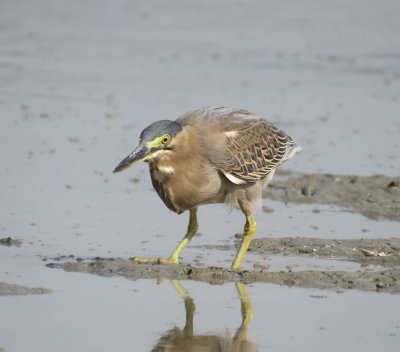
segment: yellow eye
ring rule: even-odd
[[[170,137],[169,135],[164,135],[161,139],[161,143],[165,145],[169,143],[171,138]]]

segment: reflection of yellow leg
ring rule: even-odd
[[[187,292],[181,285],[179,281],[180,280],[170,280],[177,291],[179,296],[183,298],[185,303],[186,319],[184,330],[183,329],[185,337],[192,336],[193,336],[193,320],[195,309],[195,305],[192,298],[188,296],[187,297]]]
[[[244,227],[244,229],[242,241],[231,267],[232,270],[236,270],[239,269],[241,263],[246,253],[250,243],[255,233],[256,228],[256,224],[252,215],[248,215],[250,216],[246,216],[246,223]]]
[[[135,261],[141,263],[153,262],[157,262],[160,264],[179,264],[179,256],[182,251],[188,243],[196,233],[198,228],[197,217],[197,208],[190,209],[190,215],[188,227],[187,232],[183,239],[180,242],[176,248],[172,253],[167,259],[161,258],[146,258],[130,257]]]
[[[177,291],[179,297],[185,298],[187,296],[187,292],[181,285],[179,280],[171,280],[171,282],[174,287]]]
[[[235,351],[255,351],[256,347],[255,343],[247,340],[248,325],[253,317],[253,308],[243,283],[237,281],[236,287],[241,304],[241,310],[242,322],[240,326],[237,330],[235,336],[231,339],[230,334],[222,336],[216,335],[193,335],[193,322],[195,310],[195,305],[193,299],[188,295],[187,291],[183,288],[178,280],[170,280],[176,290],[179,296],[183,298],[185,305],[186,319],[183,334],[177,327],[160,340],[164,348],[168,343],[169,350],[184,351],[205,350],[209,351],[216,350],[216,346],[227,346],[224,350]]]
[[[240,282],[236,282],[236,287],[239,294],[239,298],[241,302],[242,326],[243,325],[248,325],[251,320],[252,320],[253,316],[253,310],[251,302],[245,289],[244,283]]]
[[[237,281],[236,287],[239,294],[239,298],[241,303],[242,324],[238,329],[233,340],[238,342],[242,343],[247,340],[247,336],[248,326],[253,317],[253,310],[251,302],[248,296],[243,283]]]

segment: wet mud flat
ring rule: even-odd
[[[150,279],[186,279],[218,284],[230,282],[241,282],[246,283],[261,282],[300,287],[322,289],[351,289],[388,292],[394,294],[400,294],[400,238],[358,239],[331,239],[300,237],[268,238],[253,239],[248,251],[261,256],[276,255],[296,257],[300,261],[305,258],[321,258],[360,264],[360,270],[353,271],[327,270],[313,270],[293,271],[289,265],[283,270],[273,272],[268,270],[268,265],[256,262],[253,266],[254,270],[245,270],[233,271],[228,268],[212,267],[198,267],[190,265],[166,265],[137,263],[127,259],[101,258],[97,257],[90,260],[79,258],[54,258],[47,266],[51,268],[59,268],[71,272],[85,272],[102,276],[121,276],[134,280],[145,278]],[[284,202],[302,203],[333,204],[343,206],[345,210],[361,214],[372,219],[387,219],[400,221],[400,197],[399,178],[379,175],[367,177],[355,176],[344,176],[324,174],[306,174],[280,171],[274,181],[263,193],[263,197]],[[234,252],[240,243],[238,238],[235,244],[192,246],[209,250],[228,250]]]
[[[254,241],[249,250],[266,254],[274,254],[308,256],[321,256],[335,258],[342,260],[357,262],[366,266],[373,265],[381,269],[372,272],[367,270],[359,270],[355,272],[310,270],[293,272],[289,267],[287,271],[271,272],[260,266],[253,270],[245,270],[233,271],[227,268],[211,267],[202,268],[189,265],[168,265],[141,263],[137,263],[131,260],[98,258],[87,261],[70,261],[62,263],[52,262],[46,265],[51,268],[60,268],[69,272],[85,272],[106,277],[121,276],[132,280],[143,279],[172,279],[201,281],[213,284],[223,284],[229,282],[241,282],[245,283],[260,282],[299,287],[323,289],[355,289],[369,291],[382,291],[400,295],[400,239],[336,240],[329,240],[310,238],[282,238],[278,239],[264,238]],[[229,250],[231,246],[206,246],[215,249]]]
[[[21,285],[13,284],[8,283],[0,281],[0,296],[16,296],[27,295],[31,294],[35,295],[51,293],[52,292],[50,289],[39,287],[29,287]]]
[[[349,175],[317,174],[307,174],[288,171],[277,170],[276,176],[271,183],[263,192],[263,198],[280,201],[287,203],[304,204],[333,204],[341,206],[352,212],[361,214],[371,219],[384,219],[400,221],[400,177],[389,177],[382,175],[365,176]]]

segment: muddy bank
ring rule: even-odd
[[[24,295],[35,294],[33,295],[50,293],[52,292],[50,289],[38,287],[39,288],[33,288],[25,286],[15,284],[11,284],[4,282],[0,282],[0,296],[15,296]]]
[[[361,176],[322,174],[309,174],[297,173],[286,171],[278,171],[271,184],[263,192],[263,197],[284,202],[316,204],[335,204],[344,207],[348,210],[354,212],[358,212],[371,219],[387,219],[400,221],[400,177],[389,177],[381,175],[368,176],[368,177]]]
[[[67,262],[63,264],[49,263],[49,267],[62,269],[69,272],[85,272],[105,277],[120,276],[133,280],[142,279],[166,279],[193,280],[205,282],[212,284],[220,284],[239,281],[246,283],[260,282],[307,288],[328,289],[353,289],[371,291],[382,291],[396,294],[400,294],[400,269],[391,269],[374,272],[361,272],[325,271],[304,271],[294,272],[290,271],[270,272],[262,270],[247,270],[235,272],[225,268],[210,267],[206,268],[199,268],[188,265],[139,264],[128,260],[112,261]]]
[[[22,241],[17,239],[14,239],[10,237],[6,237],[4,238],[0,238],[0,245],[9,246],[13,246],[20,247],[22,245]]]
[[[254,241],[249,250],[267,254],[275,254],[305,256],[328,256],[361,263],[375,265],[382,270],[372,272],[359,270],[355,272],[310,270],[293,272],[289,269],[287,271],[271,272],[261,266],[255,270],[243,270],[235,272],[227,268],[220,268],[214,267],[200,268],[189,265],[173,265],[139,264],[129,260],[96,258],[90,261],[82,261],[59,263],[52,262],[46,265],[51,268],[61,268],[66,271],[73,272],[85,272],[102,276],[122,276],[133,280],[142,279],[190,279],[215,284],[240,281],[244,283],[261,282],[300,287],[323,289],[353,289],[371,291],[382,291],[396,294],[400,293],[400,239],[354,240],[332,240],[305,238],[290,238],[272,239],[267,238]],[[221,248],[213,245],[213,249],[230,249],[225,246]]]
[[[367,265],[378,265],[388,267],[392,267],[400,266],[400,238],[376,239],[351,239],[347,240],[343,239],[329,239],[298,237],[286,237],[284,238],[268,238],[254,239],[250,245],[248,251],[268,255],[274,254],[289,255],[298,255],[318,256],[326,258],[337,259],[354,262]],[[203,248],[235,251],[235,245],[204,245],[202,246],[192,246],[198,248]],[[239,239],[236,244],[236,249],[239,244]]]

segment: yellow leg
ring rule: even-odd
[[[250,243],[255,233],[256,227],[256,223],[252,215],[248,215],[250,216],[246,216],[246,223],[244,227],[244,229],[242,241],[231,267],[232,270],[238,270],[243,259],[246,253]]]
[[[190,215],[188,227],[187,232],[183,239],[180,242],[176,248],[172,253],[167,259],[161,258],[146,258],[130,257],[135,261],[140,263],[157,262],[160,264],[179,264],[179,256],[182,251],[195,234],[198,228],[197,217],[197,208],[195,208],[190,210]]]
[[[195,208],[190,210],[190,215],[188,227],[186,235],[184,237],[179,243],[176,248],[172,253],[167,260],[168,261],[179,263],[179,256],[182,251],[186,246],[188,243],[196,233],[198,228],[197,217],[197,208]]]

